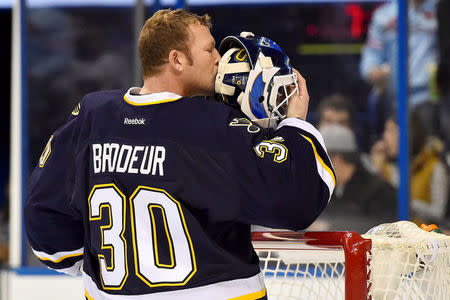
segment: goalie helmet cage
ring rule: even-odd
[[[326,232],[256,231],[252,234],[253,245],[260,259],[260,266],[265,278],[266,287],[268,291],[268,298],[278,300],[283,299],[334,299],[357,300],[368,299],[368,280],[369,276],[368,261],[368,253],[371,249],[371,240],[363,238],[355,232]]]
[[[260,258],[260,266],[265,278],[267,292],[269,300],[326,299],[337,300],[341,299],[350,300],[370,299],[375,300],[399,300],[403,299],[420,300],[450,300],[450,237],[436,232],[428,232],[417,227],[413,222],[401,221],[393,223],[381,224],[362,236],[354,232],[301,232],[277,231],[253,232],[252,237],[255,250]]]

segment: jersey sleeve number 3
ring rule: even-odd
[[[151,287],[184,285],[196,272],[195,256],[191,239],[188,232],[180,204],[164,190],[157,189],[143,186],[139,186],[134,192],[129,200],[132,228],[132,238],[135,270],[136,276]],[[112,290],[121,290],[128,277],[127,242],[124,236],[126,220],[126,198],[120,190],[113,184],[94,185],[89,197],[89,208],[90,212],[89,221],[93,222],[101,220],[106,221],[107,225],[100,226],[101,238],[101,252],[110,254],[109,262],[104,254],[98,254],[101,276],[100,276],[103,289]],[[166,235],[170,257],[170,263],[160,263],[156,233],[155,210],[160,210],[164,226],[163,231]],[[108,215],[102,216],[103,207],[107,209]]]
[[[283,162],[287,159],[288,149],[283,144],[275,142],[275,141],[268,140],[264,140],[254,147],[254,151],[255,151],[257,155],[264,159],[264,153],[270,153],[274,154],[273,157],[274,162],[278,163],[282,163]]]

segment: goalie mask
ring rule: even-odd
[[[298,91],[297,79],[289,63],[289,59],[277,44],[264,37],[259,37],[247,32],[242,32],[240,36],[228,36],[221,43],[219,47],[219,53],[223,56],[219,62],[218,73],[216,77],[215,90],[221,96],[223,101],[233,106],[238,107],[253,121],[264,127],[275,127],[279,120],[285,117],[289,98]]]

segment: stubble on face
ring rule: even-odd
[[[193,24],[189,25],[190,37],[189,41],[192,60],[192,64],[187,67],[186,80],[194,96],[205,96],[214,94],[214,83],[217,72],[220,56],[215,48],[215,41],[207,27],[199,24]]]

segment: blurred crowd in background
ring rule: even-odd
[[[398,155],[405,155],[399,152],[399,131],[397,120],[397,108],[396,94],[397,52],[397,4],[395,1],[383,5],[376,9],[371,20],[365,45],[361,54],[360,74],[372,87],[367,97],[368,105],[375,112],[372,130],[376,132],[377,139],[371,143],[369,152],[363,152],[358,141],[358,124],[353,121],[351,103],[344,95],[335,95],[323,98],[320,104],[318,126],[323,135],[328,150],[336,170],[337,186],[334,197],[324,213],[312,228],[346,230],[350,228],[361,233],[380,223],[392,221],[396,218],[397,204],[397,189],[399,184]],[[444,231],[450,228],[449,201],[450,126],[449,122],[450,110],[449,88],[450,84],[450,30],[448,18],[450,14],[450,2],[434,0],[411,0],[408,9],[408,76],[409,123],[410,219],[420,225],[434,223],[439,225]]]
[[[188,8],[194,12],[211,14],[214,23],[213,34],[217,43],[228,34],[237,34],[241,31],[251,31],[270,38],[277,42],[291,58],[292,64],[306,77],[312,98],[308,119],[322,134],[336,172],[337,186],[329,205],[316,222],[310,226],[310,230],[351,230],[364,233],[377,224],[397,221],[399,171],[396,162],[399,154],[397,115],[397,108],[396,89],[397,51],[397,1],[372,1],[360,5],[340,4],[293,5],[199,7]],[[27,10],[26,34],[27,123],[28,139],[27,171],[31,172],[52,132],[61,126],[84,94],[100,89],[125,89],[142,84],[134,81],[134,8],[86,8],[41,8]],[[450,147],[450,19],[450,0],[410,0],[408,8],[409,129],[410,147],[409,163],[410,173],[410,219],[417,223],[435,223],[445,231],[450,229],[449,185]],[[3,200],[0,218],[0,261],[5,262],[7,257],[7,200]],[[153,13],[149,8],[147,18]]]

